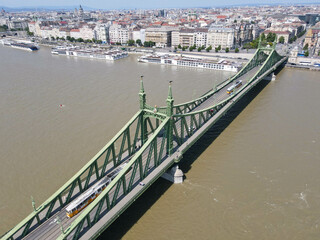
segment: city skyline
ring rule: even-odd
[[[82,5],[88,8],[101,9],[146,9],[169,8],[185,8],[208,7],[219,7],[237,5],[272,5],[279,4],[283,5],[302,4],[320,4],[320,1],[314,0],[281,0],[283,1],[275,0],[231,0],[227,2],[227,3],[215,0],[214,1],[206,0],[193,1],[177,0],[165,0],[156,3],[152,2],[147,2],[140,0],[134,1],[134,2],[126,0],[119,2],[107,2],[100,0],[86,1],[88,0],[48,0],[44,2],[40,0],[33,0],[26,2],[22,0],[2,0],[0,6],[11,8],[15,8],[56,7],[60,7],[77,6]]]

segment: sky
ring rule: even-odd
[[[92,8],[99,9],[146,9],[169,8],[177,8],[200,7],[216,7],[229,5],[230,6],[234,5],[251,4],[274,4],[278,3],[285,4],[305,4],[316,3],[320,4],[320,0],[229,0],[225,1],[217,0],[153,0],[122,0],[118,1],[104,0],[26,0],[0,0],[0,6],[11,7],[15,8],[18,7],[32,7],[55,6],[78,6],[80,5]]]

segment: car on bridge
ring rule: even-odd
[[[242,80],[237,80],[239,81],[236,81],[234,85],[236,87],[234,88],[239,88],[242,84]]]

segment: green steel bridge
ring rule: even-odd
[[[237,74],[221,83],[197,99],[181,104],[175,105],[170,85],[165,107],[152,107],[147,104],[142,77],[140,83],[140,109],[114,137],[80,170],[67,182],[49,198],[37,208],[33,202],[33,212],[4,235],[0,239],[95,239],[155,181],[171,167],[182,159],[183,154],[239,100],[252,88],[263,79],[271,74],[287,60],[287,56],[281,56],[275,51],[275,42],[273,47],[259,47],[252,58]],[[74,200],[99,180],[124,162],[128,163],[121,171],[92,203],[71,219],[66,216],[66,207]],[[231,94],[226,94],[226,89],[232,85],[237,80],[242,80],[242,86],[238,88]]]

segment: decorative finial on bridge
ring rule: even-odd
[[[168,95],[168,99],[173,99],[172,94],[172,92],[171,85],[173,81],[169,81],[169,86]]]
[[[277,40],[277,35],[275,35],[275,39],[274,40],[272,48],[273,47],[274,50],[276,48]]]
[[[261,45],[261,35],[259,36],[258,49],[260,49]]]
[[[32,206],[35,212],[37,211],[36,208],[34,199],[31,195]]]
[[[144,76],[139,77],[141,78],[140,81],[140,93],[144,93],[143,77],[144,77]]]
[[[146,95],[144,89],[143,78],[144,76],[139,77],[141,78],[140,81],[140,90],[139,94],[140,104],[140,108],[141,110],[145,108],[146,100]]]

